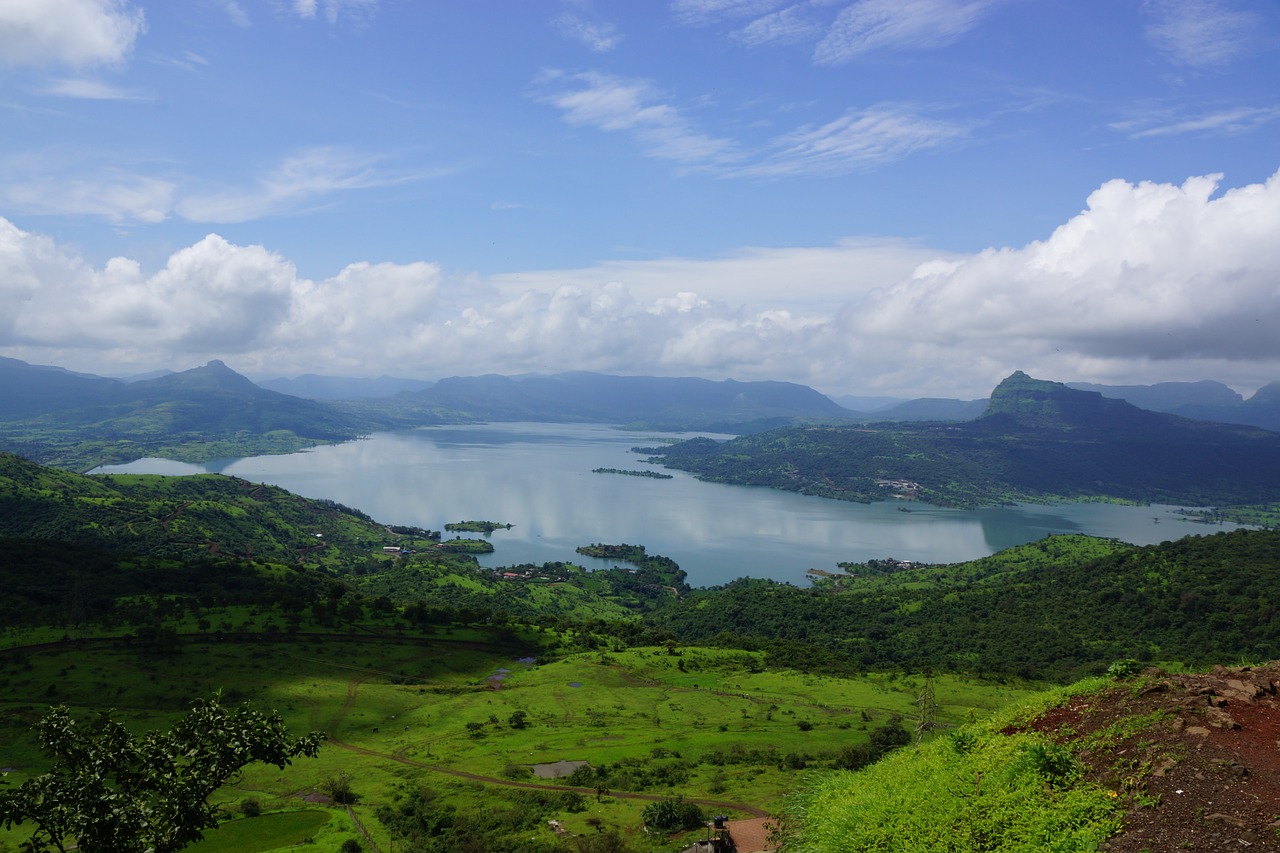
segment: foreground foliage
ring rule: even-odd
[[[202,831],[218,825],[217,808],[208,802],[209,797],[247,764],[260,761],[283,768],[298,756],[315,756],[323,738],[318,732],[291,740],[278,714],[263,714],[246,705],[228,709],[216,699],[195,702],[190,713],[167,732],[149,732],[138,738],[105,714],[91,726],[75,722],[66,706],[52,707],[39,724],[41,746],[53,763],[48,772],[29,780],[16,790],[0,792],[0,819],[7,828],[27,821],[37,825],[28,845],[34,851],[79,849],[83,853],[118,853],[122,851],[176,852],[203,837]]]
[[[850,850],[913,853],[947,850],[956,853],[1025,853],[1093,851],[1118,829],[1121,814],[1115,793],[1083,779],[1073,752],[1036,733],[1005,734],[1002,729],[1028,712],[1025,706],[926,744],[919,749],[902,749],[862,772],[814,774],[789,804],[783,824],[787,853],[833,853]],[[1038,700],[1050,704],[1066,695],[1058,692]]]

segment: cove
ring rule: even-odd
[[[278,486],[310,498],[326,498],[360,509],[380,522],[440,529],[449,521],[488,520],[515,525],[490,535],[496,551],[479,560],[485,567],[567,560],[590,566],[610,564],[576,555],[575,547],[598,542],[639,544],[682,565],[692,586],[718,585],[740,577],[768,578],[804,585],[809,568],[837,572],[837,562],[889,557],[928,563],[955,562],[977,558],[1054,533],[1087,533],[1141,545],[1232,529],[1238,525],[1208,526],[1183,519],[1171,505],[1129,506],[1101,503],[1005,506],[964,511],[891,501],[857,504],[754,487],[704,483],[683,472],[648,465],[630,448],[657,444],[673,436],[594,425],[503,423],[423,428],[375,434],[364,439],[285,455],[226,459],[200,465],[153,459],[96,469],[95,473],[224,474]],[[591,472],[597,468],[656,471],[673,475],[671,480]]]

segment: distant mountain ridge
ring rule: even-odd
[[[1260,427],[1274,431],[1280,431],[1280,382],[1274,382],[1260,388],[1248,399],[1222,383],[1210,380],[1196,382],[1167,382],[1150,385],[1113,386],[1084,383],[1069,383],[1070,387],[1081,390],[1097,391],[1107,397],[1122,399],[1142,408],[1195,419]]]
[[[735,426],[753,422],[791,418],[848,419],[850,412],[810,387],[787,382],[722,380],[610,375],[587,372],[575,372],[548,376],[512,377],[493,375],[445,378],[423,391],[399,396],[401,402],[437,412],[448,412],[480,420],[519,420],[559,422],[642,423],[653,428],[679,429],[723,427],[729,432]]]
[[[780,429],[723,443],[695,439],[666,449],[663,463],[717,481],[767,486],[852,500],[872,500],[902,493],[943,505],[974,506],[1013,500],[1101,497],[1134,501],[1207,505],[1243,504],[1280,499],[1280,434],[1252,427],[1211,423],[1143,410],[1126,402],[1015,372],[998,385],[982,418],[956,423],[871,424],[865,427],[815,427]]]
[[[258,381],[260,387],[298,397],[319,400],[365,400],[391,397],[399,393],[420,391],[430,387],[435,382],[384,376],[373,378],[359,378],[306,374],[291,378],[277,378]]]

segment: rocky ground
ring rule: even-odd
[[[1099,848],[1114,853],[1161,853],[1165,851],[1280,851],[1280,662],[1257,667],[1217,668],[1207,674],[1171,674],[1151,669],[1097,695],[1081,698],[1038,719],[1031,727],[1057,736],[1077,750],[1087,775],[1117,792],[1127,808],[1123,831]]]

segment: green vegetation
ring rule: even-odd
[[[596,468],[591,471],[597,473],[615,474],[640,477],[663,480],[668,479],[673,479],[673,475],[653,471],[643,470],[631,470],[612,468]]]
[[[232,710],[215,701],[199,701],[169,732],[150,732],[136,739],[122,724],[104,715],[91,726],[75,722],[65,705],[53,708],[40,720],[40,746],[52,763],[45,773],[29,778],[17,789],[0,792],[0,820],[7,829],[22,822],[35,825],[27,845],[32,851],[67,850],[66,840],[75,839],[75,848],[86,853],[114,853],[125,850],[150,850],[159,853],[173,853],[202,838],[202,831],[218,824],[217,808],[207,801],[226,782],[251,762],[264,762],[283,769],[297,756],[315,757],[323,737],[318,733],[291,740],[278,714],[265,715],[244,704]]]
[[[788,850],[822,853],[851,850],[877,850],[911,853],[945,850],[961,853],[1039,853],[1043,851],[1094,851],[1120,827],[1121,808],[1115,792],[1084,779],[1072,751],[1042,734],[1008,730],[1016,722],[1065,698],[1062,692],[1035,697],[1033,703],[1003,710],[984,723],[972,725],[912,750],[901,750],[860,773],[813,773],[788,806],[782,822]],[[1098,688],[1098,684],[1076,686],[1073,691]]]
[[[0,451],[14,452],[40,462],[74,470],[88,470],[103,464],[125,462],[151,455],[190,461],[266,453],[287,453],[319,444],[353,439],[376,428],[386,428],[391,422],[330,405],[264,390],[216,360],[200,368],[134,383],[47,371],[9,359],[0,364],[0,384],[10,395],[0,406]]]
[[[451,532],[476,532],[483,533],[487,535],[499,529],[511,529],[514,525],[488,521],[462,521],[464,522],[449,523],[445,524],[444,529]]]
[[[1250,504],[1280,499],[1280,483],[1270,473],[1280,468],[1280,435],[1255,428],[1198,422],[1134,408],[1127,403],[1016,373],[995,389],[986,415],[970,422],[791,427],[721,442],[700,438],[656,450],[655,460],[711,481],[765,486],[838,499],[867,502],[902,494],[937,505],[971,507],[1017,501],[1105,498],[1143,503],[1170,503],[1194,506]]]
[[[681,812],[746,816],[776,811],[800,788],[787,827],[799,849],[823,850],[857,830],[897,827],[897,838],[940,838],[933,818],[950,820],[960,850],[1033,849],[1036,838],[1083,850],[1111,831],[1122,805],[1086,780],[1071,749],[1001,723],[958,728],[1025,697],[1039,679],[1066,681],[1102,671],[1127,674],[1151,661],[1203,664],[1280,657],[1280,622],[1275,617],[1280,531],[1236,531],[1140,548],[1087,536],[1052,537],[980,560],[950,565],[851,564],[805,588],[754,579],[691,590],[679,565],[638,545],[595,543],[578,549],[583,556],[619,564],[590,571],[572,562],[484,569],[451,545],[423,528],[386,528],[352,509],[227,477],[82,476],[0,456],[0,684],[0,762],[16,792],[51,766],[30,726],[54,703],[84,719],[109,708],[126,732],[172,729],[193,701],[221,689],[228,700],[276,710],[291,731],[324,730],[331,741],[315,760],[282,769],[252,765],[209,798],[227,822],[205,843],[263,853],[311,839],[318,853],[338,853],[366,840],[384,849],[444,851],[458,848],[561,851],[567,843],[548,824],[612,850],[666,850],[671,842],[641,830],[647,810],[664,832]],[[1160,720],[1148,714],[1089,735],[1090,749],[1118,743]],[[588,762],[562,779],[536,779],[534,768],[564,759]],[[0,851],[18,846],[33,830],[27,823],[0,833]]]
[[[1056,536],[968,563],[935,566],[864,578],[819,580],[811,590],[763,580],[740,580],[721,588],[697,591],[657,614],[655,621],[683,642],[723,644],[765,650],[771,665],[853,672],[899,667],[1068,680],[1102,672],[1119,657],[1204,665],[1244,657],[1262,661],[1280,656],[1280,627],[1274,618],[1276,577],[1280,575],[1280,532],[1240,530],[1206,537],[1192,537],[1142,548],[1085,536]]]
[[[466,538],[454,538],[440,543],[438,547],[442,550],[447,552],[465,554],[474,554],[493,553],[494,545],[486,540]]]

